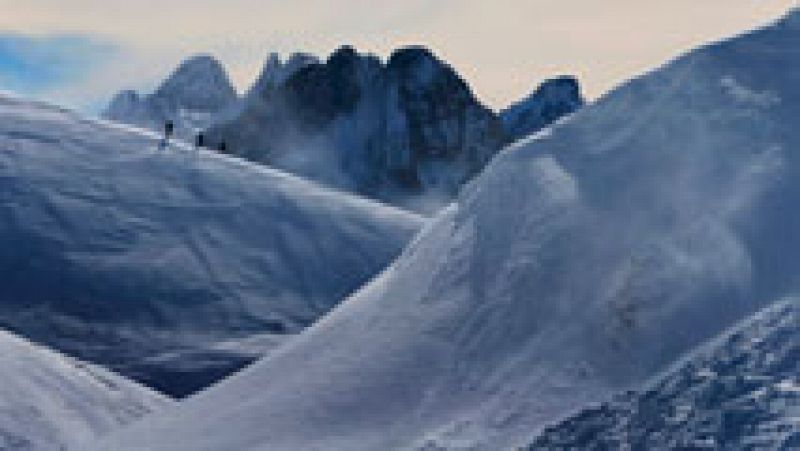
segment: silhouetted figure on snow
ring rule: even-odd
[[[174,124],[172,120],[167,120],[164,124],[164,135],[159,147],[163,149],[167,147],[169,143],[169,139],[172,137],[174,130]]]

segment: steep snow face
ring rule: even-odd
[[[502,111],[500,115],[505,130],[511,139],[519,139],[530,135],[540,130],[564,116],[571,114],[583,106],[585,102],[581,94],[579,84],[576,78],[568,76],[564,76],[548,80],[541,84],[530,96]]]
[[[644,391],[627,393],[599,406],[588,408],[560,424],[550,427],[530,446],[529,450],[601,449],[797,449],[800,445],[800,302],[793,298],[766,309],[697,352]]]
[[[480,170],[506,140],[500,122],[492,112],[479,103],[466,84],[454,70],[425,49],[415,47],[398,50],[385,65],[373,55],[361,55],[349,47],[342,47],[322,63],[299,57],[296,64],[286,63],[287,67],[303,66],[279,83],[261,82],[275,77],[263,76],[250,92],[249,99],[238,115],[222,121],[208,131],[213,142],[225,141],[230,152],[311,178],[336,187],[424,210],[423,201],[415,202],[421,194],[433,195],[429,207],[433,209],[449,201],[462,183]],[[281,67],[277,62],[266,67]]]
[[[177,395],[189,393],[231,372],[253,358],[250,353],[238,353],[235,347],[219,348],[219,341],[243,340],[257,333],[287,334],[301,330],[385,267],[401,250],[423,221],[418,216],[348,195],[323,189],[301,179],[239,160],[177,144],[159,151],[158,136],[114,125],[89,121],[58,109],[0,97],[0,274],[0,325],[85,360],[106,364],[122,373]],[[179,354],[211,357],[180,363]]]
[[[77,442],[92,441],[116,428],[132,422],[153,411],[173,405],[172,401],[146,388],[104,369],[72,359],[32,344],[5,331],[0,331],[0,438],[0,450],[45,451],[71,449]]]
[[[115,449],[188,450],[242,449],[507,449],[525,444],[546,423],[650,378],[683,353],[765,304],[800,288],[800,209],[795,207],[800,194],[800,130],[795,123],[800,114],[800,11],[767,29],[698,50],[625,85],[545,133],[506,149],[461,193],[458,200],[422,232],[389,269],[308,330],[269,357],[187,401],[169,418],[158,415],[113,436],[105,446]]]
[[[104,118],[161,131],[166,120],[174,121],[176,135],[185,138],[190,138],[199,131],[209,126],[216,116],[232,106],[237,101],[237,95],[222,65],[213,57],[206,55],[198,55],[183,62],[161,85],[155,92],[142,98],[136,92],[128,90],[120,92],[111,102],[108,108],[103,113]]]

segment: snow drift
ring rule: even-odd
[[[111,437],[111,449],[189,450],[394,449],[504,449],[525,444],[538,429],[586,404],[642,382],[692,348],[768,302],[798,290],[800,282],[800,147],[800,51],[800,12],[794,12],[774,26],[694,51],[650,74],[631,81],[547,132],[506,149],[461,193],[458,200],[421,233],[390,268],[306,332],[264,360],[188,400],[169,418],[157,415]]]
[[[420,217],[348,195],[334,192],[286,174],[180,144],[161,151],[155,135],[112,124],[91,121],[53,107],[2,97],[0,101],[0,283],[0,324],[24,336],[89,361],[100,363],[178,396],[203,387],[253,359],[252,348],[242,353],[220,343],[266,333],[287,334],[302,329],[385,267],[392,260],[421,225]]]
[[[0,449],[38,451],[61,450],[87,440],[94,440],[114,429],[131,422],[155,410],[172,405],[172,401],[146,388],[104,369],[72,359],[32,344],[5,331],[0,331],[0,436]]]

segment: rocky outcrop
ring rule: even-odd
[[[517,139],[527,136],[540,130],[564,116],[572,113],[583,106],[585,102],[581,94],[578,80],[571,76],[561,76],[544,82],[528,97],[521,101],[512,105],[500,113],[504,128],[511,139]]]
[[[453,69],[424,48],[412,47],[397,50],[385,64],[373,55],[361,54],[350,47],[341,47],[324,62],[309,62],[282,82],[256,84],[250,92],[247,104],[237,115],[212,127],[208,134],[216,141],[225,141],[230,152],[306,176],[345,189],[392,202],[408,203],[418,194],[436,193],[448,200],[464,181],[479,171],[492,155],[505,141],[505,135],[495,114],[477,100],[467,85]]]

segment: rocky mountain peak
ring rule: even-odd
[[[132,90],[122,91],[116,95],[102,114],[104,118],[156,130],[162,130],[164,122],[169,120],[175,124],[175,132],[177,136],[191,140],[196,132],[209,127],[215,116],[236,104],[238,97],[221,63],[211,56],[202,54],[191,57],[181,63],[153,93],[144,96]]]
[[[319,59],[312,55],[305,53],[295,53],[291,55],[284,61],[279,54],[274,52],[269,55],[261,73],[251,89],[248,96],[255,95],[274,88],[283,84],[290,77],[300,70],[307,66],[319,63]]]
[[[154,93],[153,97],[177,104],[185,108],[206,110],[222,108],[236,100],[237,94],[220,62],[210,55],[201,54],[192,57],[183,62],[161,85]]]
[[[584,105],[585,101],[582,95],[578,80],[572,76],[560,76],[544,81],[528,97],[504,110],[500,114],[504,127],[510,138],[517,139],[529,135],[562,117],[575,111]]]
[[[544,84],[528,99],[512,108],[513,118],[507,121],[511,131],[505,129],[500,117],[477,98],[466,81],[450,65],[425,46],[408,46],[395,50],[385,62],[371,53],[362,53],[350,45],[342,45],[323,60],[300,52],[283,59],[277,53],[269,54],[261,74],[241,101],[237,102],[222,65],[207,54],[187,59],[153,95],[139,99],[136,93],[121,93],[109,109],[108,118],[160,129],[165,119],[175,120],[178,136],[191,140],[199,130],[205,130],[209,143],[225,142],[229,152],[343,189],[421,211],[431,211],[448,202],[464,182],[476,174],[509,139],[537,130],[583,104],[576,79],[564,76]],[[437,197],[436,202],[413,200],[419,197]]]

